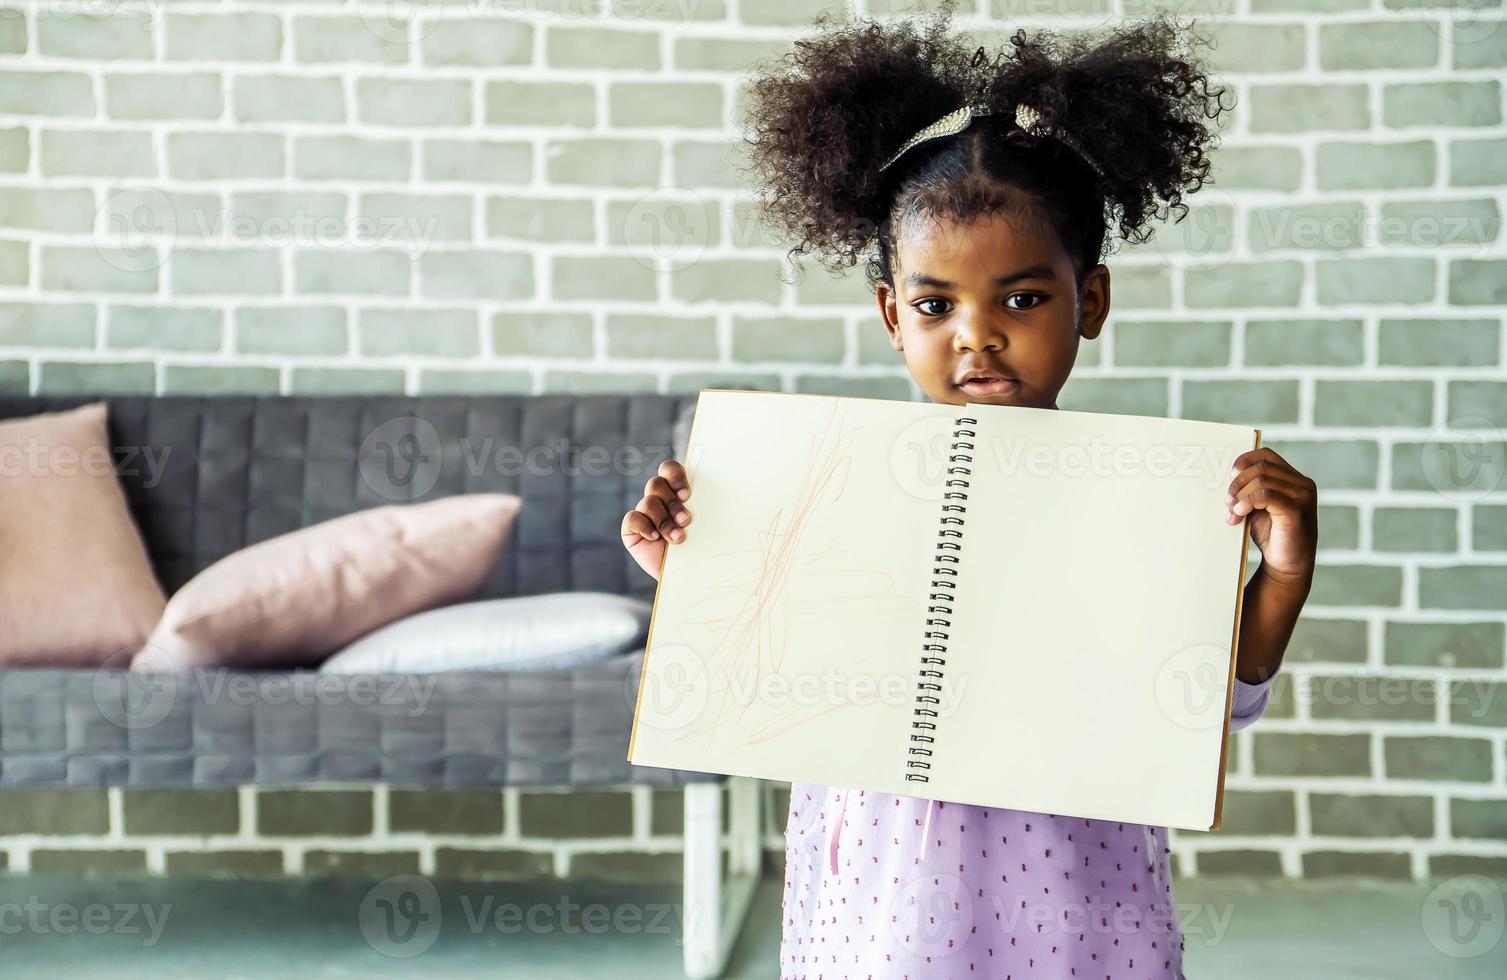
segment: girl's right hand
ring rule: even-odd
[[[668,542],[678,543],[684,540],[685,532],[682,528],[690,522],[691,515],[682,501],[690,496],[688,477],[682,464],[673,458],[660,463],[657,475],[646,481],[645,495],[633,510],[625,514],[621,527],[621,536],[625,547],[641,568],[657,581]]]

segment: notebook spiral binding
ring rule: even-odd
[[[943,496],[944,502],[929,594],[912,725],[905,781],[928,783],[938,714],[951,620],[961,542],[966,506],[956,501],[966,501],[973,457],[962,450],[973,450],[974,444],[963,438],[976,436],[976,430],[966,427],[977,423],[975,418],[959,417],[955,421],[949,452]]]

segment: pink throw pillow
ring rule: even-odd
[[[106,402],[95,402],[78,408],[0,422],[0,666],[95,668],[109,663],[122,666],[141,645],[163,611],[165,598],[116,476],[109,441]]]
[[[314,664],[368,632],[407,615],[468,598],[485,583],[515,522],[523,500],[512,494],[466,494],[415,505],[391,505],[356,512],[252,545],[212,563],[173,595],[157,627],[130,665],[132,670],[180,670],[195,666],[257,667]]]

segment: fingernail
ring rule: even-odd
[[[1232,494],[1227,494],[1225,501],[1227,506],[1232,504],[1235,498]]]
[[[689,515],[683,511],[678,511],[675,516],[676,523],[683,525],[688,523]]]
[[[690,494],[689,488],[683,487],[677,490],[678,497],[682,500],[685,500],[689,498]]]

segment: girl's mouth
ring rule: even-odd
[[[1008,379],[997,377],[987,377],[982,376],[968,379],[958,386],[963,391],[976,396],[986,396],[1012,394],[1018,390],[1019,382],[1015,379]]]

